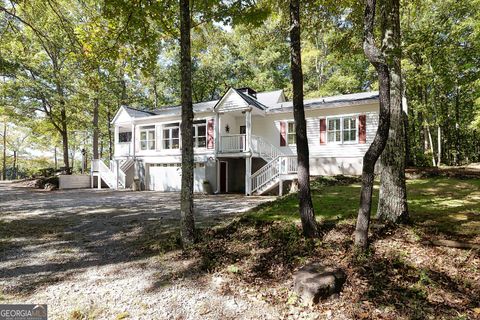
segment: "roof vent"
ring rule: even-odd
[[[237,89],[239,91],[252,97],[256,99],[257,97],[257,92],[251,88],[249,87],[245,87]]]

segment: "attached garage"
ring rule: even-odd
[[[153,191],[172,192],[181,190],[181,177],[182,175],[180,163],[171,163],[167,164],[148,164],[147,175],[147,189]],[[205,179],[205,165],[201,163],[197,163],[194,169],[194,192],[203,192],[203,182]]]

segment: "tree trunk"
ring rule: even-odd
[[[193,176],[194,164],[193,141],[193,120],[192,89],[191,54],[191,42],[190,33],[191,29],[190,12],[190,0],[180,0],[180,45],[181,67],[181,93],[182,115],[181,131],[182,139],[182,168],[181,191],[181,239],[184,247],[191,245],[194,241],[195,232],[193,194]]]
[[[99,159],[102,159],[103,158],[104,148],[103,138],[101,137],[99,137],[100,144],[99,147]]]
[[[407,196],[405,178],[406,147],[405,138],[406,134],[405,129],[405,120],[406,116],[403,110],[403,87],[401,71],[401,45],[400,22],[400,0],[390,0],[392,5],[389,11],[389,23],[393,32],[392,35],[392,46],[389,50],[390,77],[391,89],[390,106],[391,110],[390,117],[390,128],[387,143],[381,157],[381,178],[377,216],[378,220],[389,222],[394,224],[407,221],[408,217]]]
[[[388,137],[390,122],[390,80],[389,69],[381,51],[375,46],[373,33],[375,17],[375,12],[376,0],[367,0],[364,19],[365,25],[363,46],[366,57],[375,68],[378,74],[379,86],[379,103],[380,105],[378,129],[374,139],[363,159],[362,180],[361,194],[355,233],[355,246],[365,250],[368,245],[368,232],[370,221],[371,208],[375,165],[385,147]],[[382,35],[388,34],[385,29],[385,23],[382,22]],[[386,1],[381,4],[385,6]],[[386,18],[383,14],[382,20]],[[385,13],[385,10],[380,11]]]
[[[458,85],[458,83],[456,87],[455,104],[455,146],[454,163],[457,167],[459,165],[460,159],[460,124],[459,126],[460,119],[459,106],[460,94]]]
[[[7,135],[7,123],[8,122],[4,121],[3,136],[3,150],[2,169],[2,180],[6,180],[7,177],[6,172],[6,159]]]
[[[442,155],[442,134],[440,125],[437,125],[437,166],[440,166],[442,158],[441,153]]]
[[[111,114],[110,107],[107,108],[108,133],[108,137],[109,145],[108,144],[109,159],[112,160],[113,158],[113,138],[111,124],[112,118],[111,120],[112,115]],[[120,109],[120,104],[119,107]]]
[[[153,84],[154,98],[154,108],[157,109],[159,108],[158,103],[158,94],[157,85],[155,81],[155,79]]]
[[[57,147],[54,147],[54,167],[56,171],[58,167],[57,152]]]
[[[93,150],[92,155],[93,155],[93,159],[99,159],[99,100],[97,95],[93,100],[93,122],[92,120],[93,128],[93,139],[92,146]]]
[[[64,132],[61,132],[62,139],[63,159],[66,174],[70,174],[71,172],[69,161],[69,152],[68,139],[68,135],[67,131],[62,131]]]
[[[66,174],[71,174],[71,168],[69,162],[69,149],[68,132],[66,108],[65,103],[63,90],[61,86],[57,84],[57,92],[60,97],[60,120],[62,141],[63,153],[63,157]]]
[[[15,149],[13,152],[13,180],[16,180],[17,178],[17,152]]]
[[[425,125],[427,133],[428,139],[429,148],[431,152],[432,156],[432,163],[435,168],[437,166],[434,149],[432,136],[431,134],[430,127],[428,123],[425,124]]]
[[[293,91],[293,101],[294,115],[296,134],[296,139],[298,166],[298,192],[299,208],[303,231],[304,236],[309,238],[318,237],[318,229],[311,197],[310,182],[309,159],[309,152],[303,98],[303,77],[301,61],[301,48],[300,11],[300,0],[290,0],[290,24],[291,22],[290,32],[291,71]]]

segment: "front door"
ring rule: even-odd
[[[228,163],[224,161],[220,161],[220,175],[219,173],[220,180],[220,184],[219,182],[220,188],[220,193],[227,193],[228,191],[228,187],[227,183],[228,177],[227,179],[228,173]]]

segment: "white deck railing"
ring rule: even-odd
[[[253,152],[256,153],[268,161],[270,161],[279,156],[282,154],[276,147],[264,139],[258,136],[252,135],[252,139],[251,143]]]
[[[251,181],[252,193],[260,189],[268,184],[272,181],[274,181],[281,175],[296,174],[298,169],[297,157],[293,155],[292,156],[286,155],[288,156],[278,156],[269,162],[261,168],[251,176]]]
[[[246,135],[244,134],[233,134],[231,135],[222,135],[220,138],[220,145],[219,152],[223,153],[232,152],[241,152],[246,151]]]
[[[112,160],[110,161],[111,167],[111,171],[115,177],[117,174],[117,165],[119,166],[118,171],[118,178],[120,186],[124,187],[126,184],[126,176],[124,172],[121,168],[121,164],[119,160],[118,163],[116,160]]]
[[[115,151],[114,153],[116,157],[125,157],[129,156],[133,154],[132,151],[133,145],[130,141],[130,143],[119,143],[115,144]]]
[[[118,187],[124,187],[125,185],[126,178],[125,174],[122,170],[118,169],[118,186],[117,183],[117,173],[116,162],[112,160],[111,164],[112,168],[107,167],[103,161],[95,158],[92,162],[91,171],[98,173],[100,177],[110,188],[115,189]]]
[[[267,184],[271,181],[277,178],[279,174],[279,156],[265,165],[257,171],[251,176],[251,183],[252,193],[263,187],[263,186]]]
[[[297,156],[293,155],[288,155],[290,156],[281,156],[280,159],[280,174],[292,174],[297,173],[298,167],[298,165]]]

